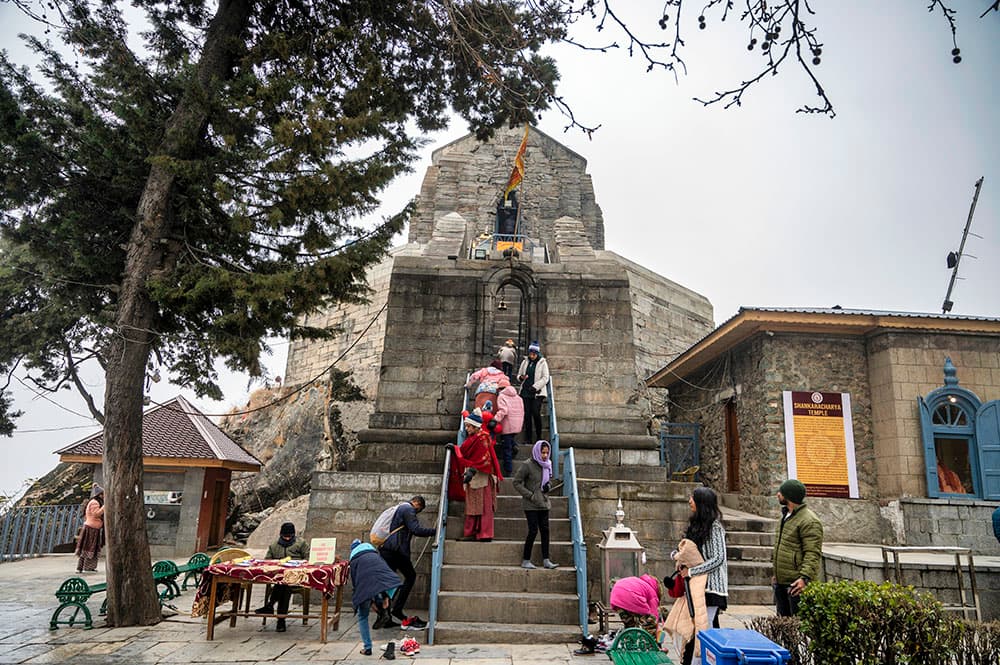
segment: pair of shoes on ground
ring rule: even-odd
[[[402,641],[399,650],[403,655],[414,657],[420,650],[420,644],[414,638],[408,637]]]
[[[548,569],[554,569],[558,568],[558,564],[554,563],[549,559],[544,559],[542,564],[543,568]],[[522,561],[521,567],[525,569],[538,569],[528,558]]]

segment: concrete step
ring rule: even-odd
[[[770,562],[750,561],[728,561],[728,576],[730,587],[735,586],[770,586],[770,582],[772,575],[772,567]]]
[[[443,620],[460,620],[481,623],[510,621],[515,618],[527,623],[571,625],[578,618],[578,597],[574,594],[547,593],[541,592],[492,592],[486,597],[482,591],[441,591],[438,596],[439,618]]]
[[[449,540],[445,546],[445,565],[484,565],[517,566],[522,560],[523,544],[523,540],[482,542],[459,541]],[[550,556],[553,561],[568,568],[573,568],[572,542],[563,541],[551,541],[550,546]],[[540,546],[536,543],[536,549]]]
[[[477,590],[485,593],[502,592],[526,592],[538,591],[541,586],[546,592],[576,594],[576,571],[572,565],[553,570],[526,570],[514,565],[497,566],[477,565],[444,565],[442,569],[441,591],[458,591]],[[541,561],[540,552],[535,551],[535,565],[540,565]]]
[[[745,545],[733,545],[727,541],[727,556],[730,562],[735,561],[751,561],[766,562],[770,563],[772,559],[773,548],[769,546]]]
[[[726,533],[726,540],[728,545],[753,546],[760,546],[773,547],[774,535],[770,532],[759,532],[737,531],[730,530],[727,524]]]
[[[666,467],[654,466],[626,465],[611,465],[577,464],[577,478],[585,479],[622,480],[645,481],[655,481],[664,482],[670,480]]]
[[[495,538],[501,540],[513,540],[524,539],[527,534],[527,522],[523,514],[519,517],[496,517],[494,521]],[[571,540],[570,522],[568,518],[558,519],[550,517],[550,540],[567,541]],[[449,519],[445,536],[452,540],[456,540],[463,535],[463,521],[459,519]],[[535,544],[539,542],[538,537]]]
[[[729,585],[728,590],[729,594],[727,599],[731,609],[733,605],[760,605],[769,606],[774,604],[773,591],[771,585]]]
[[[522,644],[530,645],[541,644],[560,644],[576,642],[580,637],[580,627],[575,625],[534,624],[478,623],[455,621],[437,621],[435,628],[435,644]]]
[[[497,517],[518,517],[525,518],[520,496],[502,495],[497,497],[497,508],[495,513]],[[568,505],[567,498],[562,496],[550,495],[551,508],[550,513],[550,520],[568,518]],[[449,501],[448,510],[449,516],[458,517],[464,516],[464,502],[454,501]]]
[[[355,459],[347,462],[347,470],[353,472],[388,473],[394,473],[406,475],[417,474],[432,475],[440,477],[443,471],[443,462],[431,461],[414,461],[390,458],[388,459]]]

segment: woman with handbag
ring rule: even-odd
[[[86,507],[84,521],[77,543],[75,554],[78,558],[77,573],[96,572],[99,553],[104,544],[103,518],[104,510],[104,489],[95,483],[91,491],[91,498]]]
[[[672,627],[671,632],[685,641],[682,657],[682,665],[691,665],[696,645],[695,635],[698,630],[719,626],[718,614],[727,608],[728,578],[725,531],[721,523],[721,513],[715,491],[702,487],[694,490],[689,500],[691,514],[685,536],[672,556],[675,560],[678,572],[686,578],[686,587],[684,603],[680,609],[676,604],[668,620]],[[693,624],[690,631],[682,614],[687,614]],[[678,620],[683,627],[678,630]]]

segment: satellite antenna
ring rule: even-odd
[[[970,235],[970,229],[978,198],[985,177],[981,177],[975,184],[975,191],[958,252],[949,252],[946,259],[946,266],[952,270],[951,277],[945,298],[942,305],[942,313],[949,313],[952,309],[954,303],[951,299],[952,292],[956,282],[961,258],[964,256],[964,249],[967,238]],[[975,234],[971,234],[977,237],[982,237]]]

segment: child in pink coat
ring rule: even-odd
[[[507,386],[502,389],[497,396],[497,406],[494,419],[501,427],[500,447],[502,468],[505,475],[509,476],[513,475],[513,459],[516,453],[515,435],[522,431],[524,416],[524,403],[513,386]]]

